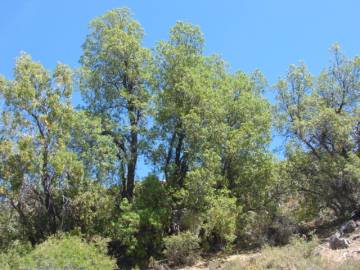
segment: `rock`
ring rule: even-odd
[[[351,213],[352,220],[356,221],[359,220],[360,220],[360,210],[359,208],[355,210]]]
[[[336,234],[332,235],[329,240],[329,247],[332,249],[339,249],[348,248],[349,246],[349,242],[345,239],[340,238],[340,236],[337,232]]]
[[[157,265],[153,267],[149,267],[146,269],[151,270],[169,270],[171,269],[168,265],[164,264],[161,264]]]
[[[341,234],[345,234],[354,232],[357,226],[356,222],[352,220],[351,220],[347,222],[341,226],[340,231]]]

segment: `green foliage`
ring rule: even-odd
[[[22,242],[17,240],[15,240],[5,249],[0,254],[0,268],[4,270],[8,270],[19,269],[21,264],[21,258],[27,254],[32,250],[30,243],[26,242]]]
[[[102,185],[109,186],[116,185],[118,182],[116,175],[118,169],[116,148],[113,147],[113,141],[111,137],[102,135],[101,118],[97,117],[86,111],[80,109],[74,117],[72,124],[72,139],[70,147],[78,155],[82,162],[84,167],[84,175],[86,179],[96,180],[96,182]]]
[[[4,100],[4,112],[2,116],[0,148],[0,155],[3,161],[0,166],[1,184],[5,198],[17,212],[20,223],[24,228],[30,241],[34,243],[61,228],[66,230],[68,224],[64,222],[68,215],[67,202],[77,191],[78,187],[84,176],[84,168],[76,153],[71,150],[72,130],[77,113],[70,104],[72,89],[72,72],[68,67],[62,64],[58,64],[53,73],[49,74],[41,64],[33,61],[29,55],[23,53],[17,58],[13,81],[4,81],[0,93]]]
[[[120,206],[119,205],[121,214],[111,224],[111,230],[110,235],[111,237],[120,241],[122,246],[126,247],[126,255],[133,255],[136,250],[138,243],[136,238],[136,234],[137,234],[139,230],[140,220],[139,214],[134,211],[133,205],[129,203],[127,199],[122,199]]]
[[[112,270],[116,268],[115,260],[107,256],[103,251],[94,244],[88,243],[76,236],[68,236],[55,236],[51,237],[44,242],[36,246],[32,251],[21,258],[19,264],[19,269],[60,269],[104,269]]]
[[[6,202],[1,202],[0,205],[0,251],[5,250],[10,244],[11,246],[12,241],[26,239],[26,234],[22,233],[21,226],[19,226],[18,217],[15,210]]]
[[[210,246],[209,249],[216,250],[220,248],[226,248],[227,250],[231,250],[231,246],[236,238],[236,221],[240,211],[236,204],[236,198],[229,197],[228,192],[221,192],[212,197],[211,200],[210,209],[206,213],[205,223],[203,227],[205,232],[205,236]]]
[[[73,199],[71,203],[72,217],[76,220],[75,229],[80,229],[81,234],[90,235],[100,235],[109,236],[111,228],[109,224],[114,221],[114,212],[115,198],[111,195],[110,191],[95,183],[90,182],[83,186],[77,195]]]
[[[3,268],[14,268],[13,262],[29,263],[29,267],[75,268],[79,267],[105,269],[114,266],[112,260],[105,258],[104,240],[87,244],[78,237],[54,237],[57,232],[64,231],[87,238],[102,237],[109,238],[107,251],[116,257],[118,265],[129,267],[146,267],[150,261],[167,258],[172,265],[190,263],[199,251],[231,251],[235,244],[247,248],[260,246],[267,242],[286,243],[292,232],[286,225],[294,222],[307,222],[332,210],[337,218],[348,215],[358,204],[360,197],[360,131],[359,116],[360,57],[346,58],[335,45],[333,63],[318,76],[311,76],[304,64],[290,66],[288,74],[276,85],[278,97],[274,122],[269,102],[263,95],[268,84],[259,70],[249,74],[239,71],[231,73],[226,63],[217,55],[204,56],[204,37],[199,27],[179,21],[171,29],[167,40],[159,41],[153,51],[142,46],[144,31],[127,8],[112,9],[92,21],[84,43],[78,76],[84,107],[75,109],[71,104],[72,92],[74,86],[72,69],[61,63],[51,73],[23,52],[16,61],[13,79],[0,78],[0,104],[2,108],[0,123],[0,244]],[[269,149],[273,124],[284,131],[289,138],[284,161],[276,160]],[[280,256],[278,249],[266,248],[265,252],[275,256],[264,261],[279,268],[286,259],[301,264],[306,256],[302,252],[293,257]],[[140,156],[152,164],[153,174],[141,179],[135,179]],[[290,250],[307,249],[308,243],[298,241],[289,246]],[[18,244],[29,241],[36,248],[30,252],[27,245]],[[269,235],[271,231],[277,235],[273,240]],[[97,259],[101,265],[91,264]]]
[[[180,233],[176,235],[169,236],[164,239],[165,247],[164,254],[170,264],[175,265],[188,264],[192,264],[196,258],[199,248],[199,238],[195,235],[188,231]]]
[[[208,240],[215,239],[219,246],[224,246],[235,239],[235,222],[238,212],[234,211],[232,216],[224,209],[231,205],[230,209],[271,209],[275,204],[270,196],[275,180],[273,169],[274,161],[266,149],[270,139],[271,115],[269,103],[260,94],[265,85],[264,79],[259,72],[249,75],[239,72],[229,74],[223,61],[215,56],[205,57],[202,53],[204,39],[198,27],[179,22],[171,29],[169,40],[160,42],[157,47],[156,62],[157,81],[154,86],[157,91],[155,117],[156,124],[154,130],[160,142],[152,153],[153,159],[163,172],[170,190],[172,204],[171,231],[188,230],[198,234],[202,229],[206,232]],[[235,199],[231,199],[226,195],[215,195],[218,189],[227,188]],[[220,234],[220,218],[225,218],[229,227]],[[206,216],[212,214],[215,220],[209,221]]]
[[[83,54],[80,61],[82,65],[81,70],[80,86],[84,100],[87,106],[87,111],[101,119],[101,134],[112,139],[112,148],[116,149],[116,170],[107,172],[116,174],[111,176],[121,182],[121,194],[131,200],[133,196],[136,166],[139,152],[145,143],[142,136],[145,132],[147,110],[150,96],[148,87],[151,76],[152,57],[150,51],[142,47],[143,30],[137,21],[132,19],[129,10],[123,8],[112,10],[100,17],[93,20],[90,25],[90,31],[83,45]]]
[[[205,106],[209,105],[207,101],[211,96],[211,82],[208,78],[211,66],[206,64],[204,58],[201,54],[203,45],[203,39],[199,28],[190,25],[179,21],[170,31],[170,36],[169,41],[159,43],[157,47],[156,64],[156,68],[157,79],[154,86],[157,94],[155,101],[156,108],[155,119],[157,123],[154,128],[160,143],[153,153],[153,157],[163,171],[167,182],[171,182],[173,186],[179,187],[183,186],[188,167],[192,165],[201,144],[197,135],[194,131],[195,126],[200,124],[193,121],[199,119],[198,114],[205,111]],[[203,131],[198,129],[200,136]]]
[[[238,242],[239,246],[247,248],[251,248],[258,247],[266,243],[266,233],[271,223],[271,217],[269,212],[265,211],[257,211],[259,212],[252,211],[248,211],[240,214],[237,221],[237,230]]]
[[[330,67],[322,72],[318,77],[313,77],[307,70],[305,65],[296,66],[292,65],[285,79],[279,81],[277,85],[278,93],[278,124],[288,133],[291,140],[287,150],[287,158],[288,162],[286,168],[292,187],[303,195],[310,213],[315,213],[324,208],[331,208],[337,217],[349,215],[349,211],[357,206],[360,188],[358,171],[355,164],[359,164],[359,108],[360,64],[358,56],[350,59],[340,53],[339,46],[333,47],[334,59]]]
[[[161,252],[163,245],[163,239],[169,226],[170,210],[169,200],[167,192],[163,183],[159,181],[157,177],[153,175],[150,175],[141,182],[135,193],[135,197],[134,206],[140,218],[138,242],[137,256],[148,259],[151,256],[157,257],[161,256]]]

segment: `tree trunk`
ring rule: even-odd
[[[122,194],[130,201],[132,201],[134,188],[135,177],[136,167],[138,156],[138,129],[137,131],[139,116],[140,116],[139,112],[133,104],[130,104],[128,110],[129,110],[130,128],[131,128],[130,135],[130,148],[129,159],[127,167],[127,185],[125,194]]]

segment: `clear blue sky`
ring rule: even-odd
[[[186,21],[200,26],[206,37],[206,54],[219,53],[230,65],[232,70],[240,69],[249,72],[258,68],[264,73],[270,84],[275,83],[278,78],[286,73],[288,65],[303,60],[315,75],[330,61],[329,48],[334,42],[338,42],[346,54],[351,56],[360,54],[360,1],[354,0],[227,0],[212,0],[131,0],[127,1],[103,0],[61,0],[57,1],[41,0],[0,0],[0,74],[11,77],[14,62],[20,51],[25,51],[31,54],[33,58],[51,69],[59,61],[74,67],[78,67],[78,61],[81,54],[81,46],[88,31],[88,21],[108,10],[117,7],[129,7],[138,21],[142,24],[146,34],[144,42],[145,47],[153,47],[156,42],[167,37],[169,28],[178,20]],[[144,176],[147,166],[141,165],[138,172],[138,176]]]

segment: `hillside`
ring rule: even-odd
[[[247,269],[251,270],[270,269],[294,270],[317,269],[331,270],[342,269],[346,270],[353,269],[360,269],[360,223],[357,221],[357,226],[353,232],[345,234],[340,238],[345,240],[349,246],[345,248],[334,249],[330,248],[330,237],[340,231],[336,228],[333,229],[330,236],[319,240],[313,240],[307,243],[300,240],[296,240],[290,244],[280,247],[270,248],[268,247],[260,251],[251,253],[217,257],[215,257],[205,260],[200,260],[194,265],[181,268],[179,270],[203,270],[207,269],[212,270],[236,270]],[[311,251],[310,254],[306,252]]]

